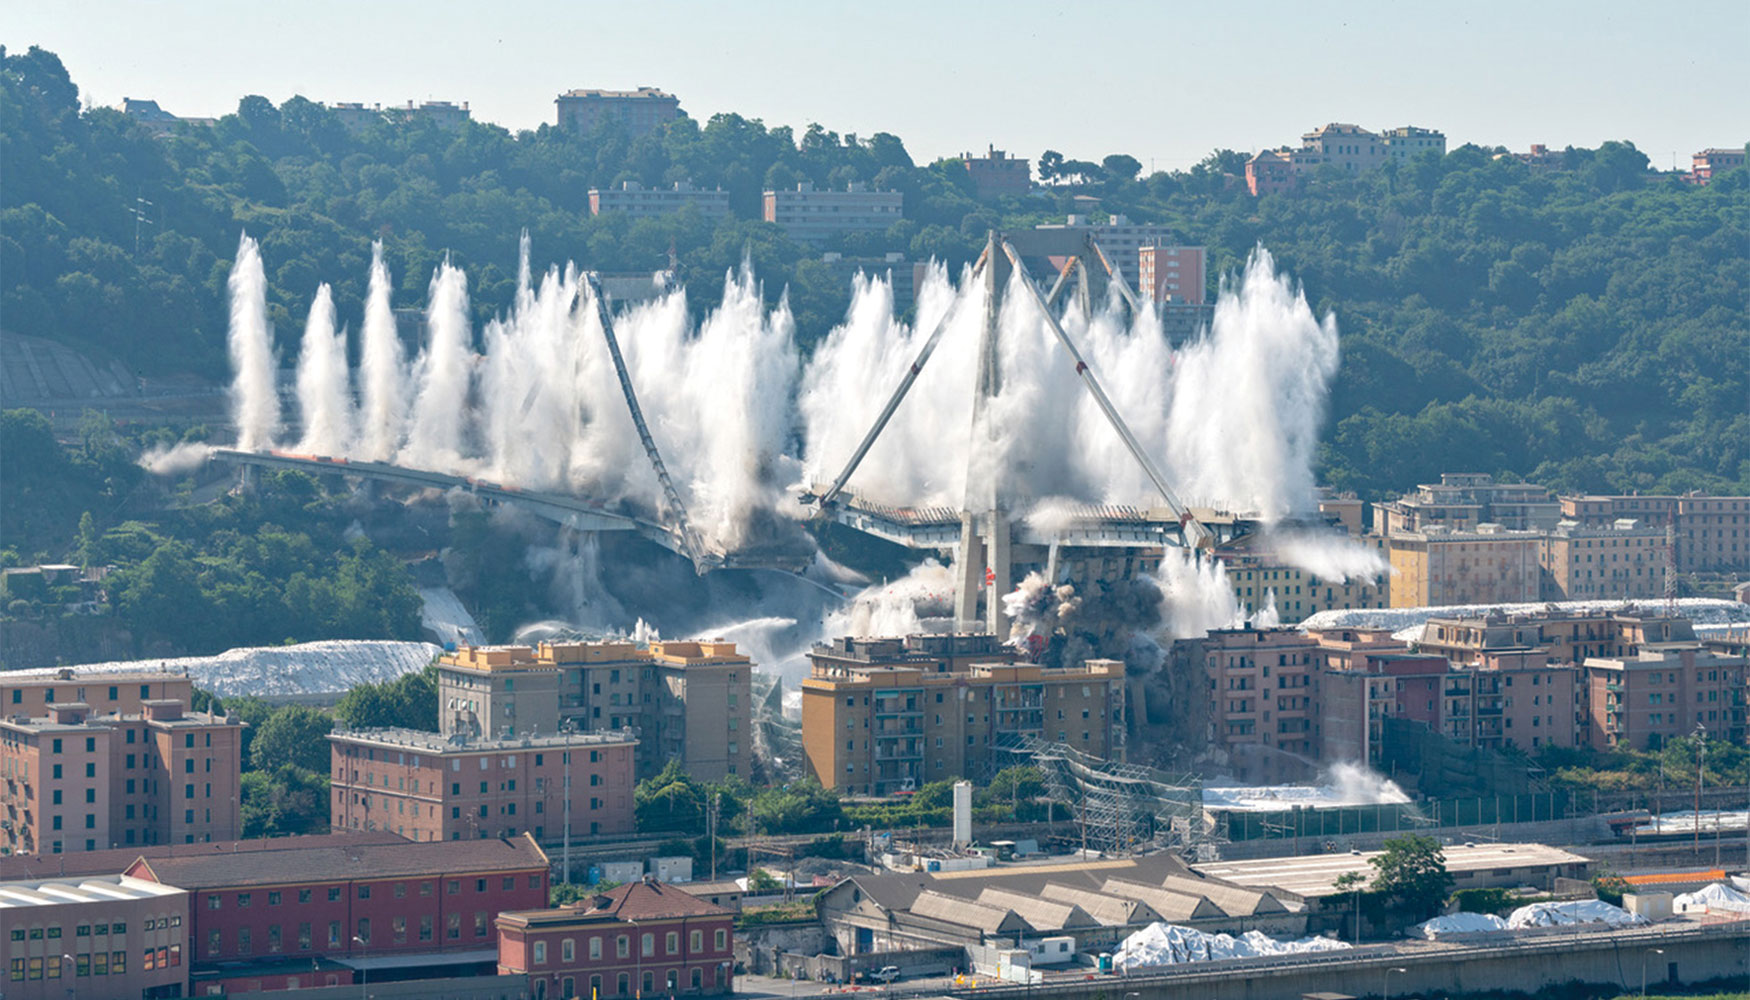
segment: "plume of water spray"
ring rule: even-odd
[[[1335,531],[1302,529],[1272,532],[1263,542],[1280,560],[1309,572],[1322,581],[1339,582],[1376,580],[1389,570],[1388,564],[1378,550],[1365,547],[1346,535]]]
[[[1168,465],[1188,495],[1219,500],[1235,509],[1255,510],[1271,521],[1310,510],[1314,502],[1313,465],[1329,382],[1338,366],[1338,333],[1334,317],[1316,320],[1302,292],[1287,278],[1276,273],[1271,255],[1261,247],[1255,248],[1237,287],[1222,287],[1210,333],[1181,352],[1172,387]]]
[[[176,475],[193,471],[206,462],[212,450],[210,446],[195,442],[184,442],[169,446],[160,446],[147,450],[138,460],[139,466],[156,475]]]
[[[851,490],[886,502],[925,506],[961,504],[966,476],[971,416],[971,369],[976,353],[981,298],[965,282],[957,289],[942,266],[932,262],[917,291],[916,325],[908,326],[894,317],[891,285],[884,279],[856,276],[848,317],[817,346],[800,382],[797,405],[802,430],[805,479],[820,485],[833,481],[939,322],[948,322],[933,355],[895,415],[851,480]]]
[[[229,290],[231,301],[228,347],[234,375],[231,390],[238,449],[256,451],[271,447],[280,428],[280,420],[274,357],[266,307],[266,280],[257,242],[246,235],[241,236],[237,257],[229,277]]]
[[[336,319],[330,286],[324,283],[319,286],[306,323],[297,369],[297,394],[304,432],[297,448],[300,452],[329,456],[344,456],[352,441],[352,407],[345,331],[336,329]]]
[[[394,456],[403,435],[406,416],[406,400],[404,355],[392,307],[392,287],[380,240],[374,243],[362,336],[360,373],[362,399],[357,457],[372,461],[388,461]]]
[[[1156,577],[1163,595],[1162,617],[1166,631],[1171,638],[1196,638],[1213,629],[1231,627],[1243,621],[1243,615],[1233,592],[1225,564],[1219,561],[1198,558],[1179,550],[1168,550],[1163,557]]]
[[[433,275],[427,309],[428,343],[416,366],[418,376],[407,441],[396,461],[401,464],[447,472],[461,471],[469,396],[475,362],[469,318],[466,274],[446,259]]]

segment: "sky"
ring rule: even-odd
[[[177,2],[16,0],[0,27],[0,40],[10,52],[38,44],[59,54],[88,104],[115,105],[124,97],[155,99],[174,115],[215,116],[234,110],[242,95],[390,104],[429,100],[467,101],[475,117],[516,130],[554,120],[553,97],[569,88],[661,87],[699,121],[726,110],[801,130],[813,121],[841,134],[898,134],[918,163],[993,146],[1031,159],[1047,148],[1081,160],[1124,151],[1154,169],[1183,169],[1220,147],[1250,152],[1292,143],[1315,126],[1338,120],[1377,130],[1410,124],[1443,130],[1452,146],[1595,146],[1606,139],[1630,140],[1663,169],[1708,146],[1741,146],[1750,136],[1742,69],[1750,44],[1750,2],[1699,0],[1668,9],[1640,0],[1426,3],[1252,3],[941,2],[634,2],[498,3],[181,0]]]

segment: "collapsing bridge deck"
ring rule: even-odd
[[[426,489],[465,491],[489,506],[511,505],[576,532],[632,532],[684,558],[693,558],[678,529],[633,515],[608,510],[592,500],[567,494],[524,489],[471,477],[410,468],[386,463],[280,452],[254,452],[231,449],[212,449],[209,459],[247,469],[258,468],[301,471],[314,475],[337,475],[363,481],[386,482]],[[779,552],[755,551],[714,554],[705,568],[761,569],[795,573],[809,566],[810,555],[787,551]]]
[[[1076,548],[1134,548],[1187,547],[1181,516],[1168,507],[1140,508],[1118,505],[1080,505],[1054,508],[1047,517],[1021,518],[1010,523],[1013,545]],[[945,506],[918,508],[888,505],[864,499],[842,489],[826,513],[837,523],[909,548],[950,550],[959,545],[968,516]],[[1190,514],[1211,533],[1215,546],[1226,545],[1250,533],[1252,521],[1230,512],[1191,507]]]

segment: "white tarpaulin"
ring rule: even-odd
[[[1677,895],[1672,902],[1675,911],[1681,913],[1693,910],[1750,913],[1750,895],[1730,886],[1716,882],[1694,892]]]
[[[34,668],[20,673],[53,675],[57,669],[71,669],[75,675],[165,671],[188,674],[197,687],[223,697],[250,695],[266,697],[318,697],[343,693],[361,682],[382,683],[422,669],[442,651],[437,646],[422,642],[382,640],[326,640],[285,646],[236,648],[217,655],[121,661],[79,665],[68,668]]]
[[[1192,928],[1156,922],[1126,938],[1113,956],[1114,967],[1119,970],[1136,970],[1190,962],[1318,952],[1347,949],[1351,945],[1333,939],[1318,937],[1284,941],[1271,938],[1259,931],[1249,931],[1237,937],[1226,934],[1211,934]]]
[[[1416,926],[1413,930],[1421,937],[1432,940],[1451,935],[1494,932],[1508,929],[1508,921],[1497,915],[1467,912],[1459,912],[1434,918]]]
[[[1600,900],[1577,900],[1564,902],[1546,902],[1531,904],[1514,911],[1508,918],[1508,927],[1512,929],[1579,924],[1601,923],[1613,926],[1639,925],[1650,923],[1646,918]]]

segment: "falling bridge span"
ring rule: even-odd
[[[523,489],[473,477],[436,472],[391,464],[275,451],[255,452],[232,449],[213,449],[209,460],[236,466],[243,471],[246,483],[255,469],[294,470],[316,475],[335,475],[363,482],[376,482],[448,492],[455,489],[477,497],[486,507],[511,506],[576,532],[631,532],[685,558],[692,558],[686,541],[677,529],[646,518],[606,509],[588,498],[561,493]],[[808,558],[787,554],[745,553],[713,554],[706,557],[701,571],[727,568],[776,570],[797,574],[808,565]]]

